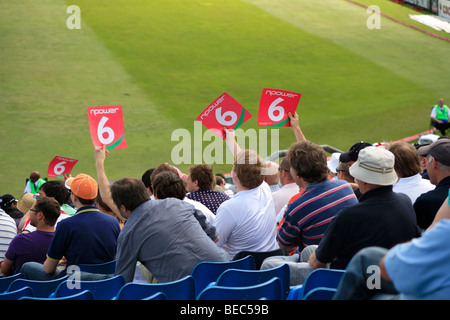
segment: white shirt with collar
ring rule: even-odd
[[[393,191],[399,193],[403,193],[407,195],[411,200],[413,204],[420,195],[429,191],[434,190],[435,186],[427,179],[423,179],[419,173],[410,177],[400,178],[398,182],[393,185]]]

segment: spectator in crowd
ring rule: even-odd
[[[332,179],[337,179],[337,167],[339,163],[340,154],[339,152],[336,152],[332,153],[330,158],[331,159],[327,160],[327,165],[329,170],[329,174]]]
[[[42,185],[39,190],[38,197],[50,197],[55,199],[60,205],[61,209],[61,213],[58,218],[56,225],[62,220],[70,217],[71,215],[64,211],[63,206],[67,209],[68,208],[72,208],[66,204],[66,200],[69,194],[69,193],[64,183],[60,180],[52,180],[54,181],[49,181]],[[31,232],[37,229],[34,226],[30,224],[30,212],[27,212],[22,219],[19,225],[21,232]]]
[[[276,163],[272,161],[268,161],[267,163],[266,161],[266,173],[263,177],[264,181],[268,184],[270,188],[272,193],[279,191],[280,189],[279,182],[280,184],[280,179],[278,171],[280,166]]]
[[[313,269],[329,267],[335,269],[345,269],[352,257],[360,250],[365,247],[376,246],[390,248],[399,243],[407,241],[420,235],[416,223],[415,214],[411,202],[407,196],[392,191],[392,185],[398,180],[394,168],[394,156],[390,151],[375,147],[367,147],[359,153],[358,161],[349,168],[351,173],[360,187],[362,194],[358,204],[343,208],[336,216],[326,231],[319,245],[309,249],[312,253],[306,262],[295,265],[296,271],[301,273],[297,281],[303,282],[306,277]]]
[[[4,210],[3,211],[9,215],[15,220],[17,225],[20,221],[24,214],[17,208],[17,200],[13,196],[9,194],[4,194],[0,199],[0,208]]]
[[[65,185],[65,182],[61,180],[55,180],[53,181],[49,181],[41,186],[39,190],[39,196],[46,196],[55,198],[60,204],[62,212],[67,215],[72,216],[76,213],[76,209],[68,204],[68,199],[70,198],[70,194],[68,190]]]
[[[352,177],[349,170],[350,166],[349,167],[350,162],[339,162],[339,163],[336,169],[337,173],[338,180],[344,180],[348,182],[352,188],[357,198],[359,199],[362,194],[361,193],[358,185],[355,181],[354,177]]]
[[[265,165],[262,159],[255,152],[248,150],[244,150],[237,155],[232,168],[232,175],[236,188],[236,192],[235,196],[221,205],[217,211],[216,218],[214,224],[217,230],[219,237],[218,246],[225,249],[231,258],[242,251],[264,252],[278,249],[275,238],[276,230],[276,217],[275,208],[272,197],[272,193],[268,185],[263,178]],[[231,138],[234,142],[234,131]],[[230,133],[227,131],[227,137]]]
[[[411,144],[404,142],[397,142],[388,146],[388,150],[394,154],[395,158],[395,163],[394,167],[399,179],[393,186],[393,191],[399,193],[405,193],[411,200],[413,205],[417,198],[424,193],[434,189],[435,187],[428,179],[422,179],[419,156],[415,147]]]
[[[147,170],[146,170],[142,176],[141,180],[142,180],[148,192],[151,199],[154,199],[153,192],[153,190],[151,180],[151,176],[155,168],[151,168]]]
[[[348,163],[349,168],[353,163],[357,161],[358,155],[361,150],[368,146],[372,146],[372,144],[370,143],[365,142],[361,141],[356,143],[350,148],[348,152],[341,153],[340,158],[339,156],[339,161],[344,163]]]
[[[392,186],[398,178],[394,169],[395,157],[390,151],[372,146],[368,146],[360,151],[357,161],[350,168],[350,174],[354,177],[362,194],[357,204],[343,207],[335,217],[318,245],[308,247],[301,253],[299,262],[288,259],[267,259],[263,265],[262,269],[269,269],[288,260],[291,270],[291,283],[302,283],[313,269],[329,267],[339,269],[344,269],[353,256],[362,248],[376,245],[389,248],[401,242],[408,241],[414,237],[419,236],[414,211],[411,202],[407,196],[392,191]]]
[[[23,196],[18,199],[17,203],[17,207],[24,215],[27,213],[34,203],[36,198],[35,194],[29,193],[25,193]],[[21,230],[23,226],[23,224],[21,228],[20,223],[18,229]]]
[[[428,229],[419,237],[405,243],[399,244],[390,249],[375,247],[366,248],[357,253],[349,264],[333,298],[337,300],[399,299],[410,300],[447,300],[450,295],[450,279],[448,271],[450,267],[449,251],[450,231],[450,209],[449,196],[442,204],[436,217],[440,217],[433,226]],[[377,270],[373,267],[378,267],[379,271],[375,275],[381,275],[381,279],[374,277],[374,272],[369,270]]]
[[[168,198],[161,200],[150,200],[146,189],[142,181],[132,178],[127,177],[117,180],[111,187],[112,197],[121,214],[127,221],[119,236],[118,242],[116,274],[122,274],[127,282],[132,282],[138,260],[161,283],[178,280],[190,274],[195,265],[202,261],[214,261],[221,262],[228,261],[228,255],[222,250],[207,236],[194,216],[195,208],[184,201],[174,198]]]
[[[54,235],[55,224],[60,214],[60,205],[55,199],[48,197],[39,197],[30,210],[31,225],[36,228],[36,231],[29,233],[18,234],[11,242],[5,256],[5,258],[1,265],[1,272],[6,275],[10,275],[19,270],[22,265],[27,262],[34,261],[40,263],[44,263],[47,252]]]
[[[184,193],[183,198],[181,194],[181,188],[178,194],[173,193],[172,196],[179,199],[184,201],[194,206],[197,210],[201,211],[206,218],[206,221],[210,224],[212,224],[215,218],[215,214],[210,210],[205,205],[198,201],[191,199],[186,196],[186,180],[183,179],[178,170],[174,167],[166,163],[163,163],[153,170],[151,177],[151,182],[159,173],[166,172],[173,172],[179,177],[181,182],[184,187],[183,191]],[[200,214],[196,213],[195,216],[201,224],[203,229],[206,229],[204,224],[203,219]],[[178,179],[176,183],[179,183]]]
[[[346,181],[328,179],[327,157],[323,148],[309,141],[302,141],[291,146],[288,151],[287,157],[291,166],[291,174],[299,187],[304,189],[302,195],[288,206],[284,216],[284,220],[278,231],[277,238],[279,244],[282,249],[290,252],[298,246],[301,252],[306,246],[319,243],[325,231],[328,227],[333,218],[339,210],[346,206],[354,205],[358,202],[352,189]]]
[[[113,217],[119,222],[120,229],[122,229],[124,225],[125,221],[125,219],[119,215],[104,202],[101,196],[101,194],[99,190],[96,200],[96,204],[100,211]]]
[[[79,174],[75,178],[68,180],[68,185],[71,189],[71,196],[72,202],[77,209],[76,215],[59,222],[53,239],[48,251],[46,260],[43,265],[35,262],[30,262],[26,263],[22,266],[21,271],[28,279],[45,280],[57,278],[66,272],[57,268],[60,260],[64,257],[67,261],[67,266],[82,264],[95,264],[108,262],[116,258],[117,238],[120,232],[119,222],[113,217],[99,211],[95,204],[98,191],[98,184],[93,178],[85,174]]]
[[[438,104],[434,105],[431,112],[430,116],[431,120],[431,124],[437,129],[439,130],[443,137],[446,135],[446,131],[449,127],[450,129],[449,116],[449,110],[448,106],[444,104],[444,100],[445,99],[441,98],[438,100]]]
[[[429,179],[428,173],[426,168],[427,162],[427,153],[426,155],[427,150],[429,149],[424,147],[427,145],[417,146],[417,151],[421,168],[421,177],[424,179],[430,180]]]
[[[0,210],[0,261],[4,260],[5,254],[11,241],[17,234],[17,226],[15,220],[1,209]]]
[[[37,194],[41,185],[45,183],[47,181],[45,179],[41,179],[40,173],[38,171],[34,171],[30,173],[30,176],[26,184],[26,186],[24,190],[24,193],[28,193]]]
[[[424,148],[423,152],[427,153],[427,170],[431,183],[436,186],[435,189],[422,194],[415,200],[414,207],[419,227],[426,230],[432,222],[440,206],[447,195],[448,190],[450,186],[450,139],[446,138],[442,138]]]
[[[152,177],[152,182],[155,198],[160,200],[168,198],[175,198],[181,200],[185,199],[186,192],[186,188],[183,180],[179,176],[176,172],[168,171],[163,171]],[[217,236],[216,229],[200,210],[194,210],[194,215],[199,222],[203,229],[210,238],[215,242],[218,240]],[[216,217],[210,212],[213,220]],[[192,202],[196,201],[191,200]]]
[[[213,168],[207,164],[199,164],[189,167],[189,174],[187,180],[186,179],[188,193],[187,198],[197,201],[203,204],[214,214],[216,214],[217,208],[225,201],[229,200],[229,197],[225,193],[213,190],[214,189],[215,181],[213,172]]]
[[[280,161],[279,170],[280,181],[283,187],[278,191],[272,194],[275,206],[275,211],[277,215],[279,214],[282,209],[289,201],[294,195],[300,192],[299,186],[295,182],[290,172],[290,165],[288,159],[285,157]]]

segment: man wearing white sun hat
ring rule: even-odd
[[[392,185],[398,180],[394,167],[395,157],[391,152],[383,148],[369,146],[360,151],[357,161],[350,168],[350,173],[354,178],[362,194],[358,204],[341,210],[326,232],[314,255],[313,266],[318,267],[325,263],[331,263],[332,268],[344,269],[352,257],[361,249],[368,246],[378,246],[386,248],[390,248],[398,243],[408,241],[420,235],[416,223],[415,214],[410,199],[404,194],[394,193]]]
[[[319,245],[306,247],[302,252],[302,260],[307,262],[298,262],[296,268],[291,268],[291,286],[293,281],[301,284],[313,269],[320,268],[345,269],[350,260],[359,250],[371,246],[376,246],[388,249],[399,243],[408,241],[420,234],[416,225],[415,214],[410,200],[406,195],[392,192],[392,186],[398,178],[394,168],[395,157],[391,152],[383,148],[369,146],[360,151],[356,162],[350,167],[350,171],[362,193],[358,204],[345,207],[337,214],[326,231]],[[309,259],[303,256],[310,254]]]

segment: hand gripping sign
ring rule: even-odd
[[[48,168],[47,175],[49,177],[58,177],[71,172],[78,160],[59,156],[55,156],[51,162],[50,163]]]
[[[290,126],[289,113],[294,114],[298,105],[301,95],[301,94],[292,92],[274,89],[266,89],[263,90],[260,102],[258,114],[258,126],[286,127]]]
[[[224,93],[213,101],[196,119],[198,121],[218,135],[223,139],[225,139],[225,133],[223,129],[224,127],[230,129],[236,129],[252,116],[242,105],[228,94]]]
[[[101,107],[88,107],[88,117],[92,141],[96,150],[101,149],[103,145],[107,145],[106,150],[127,148],[124,129],[122,110],[122,106],[103,106]]]

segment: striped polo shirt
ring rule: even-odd
[[[0,208],[0,260],[3,260],[6,252],[12,239],[17,235],[17,227],[14,219],[12,218],[2,210]]]
[[[358,201],[351,187],[346,181],[340,180],[332,180],[328,179],[321,182],[315,182],[307,186],[302,195],[288,206],[284,216],[284,221],[278,231],[277,240],[285,246],[291,246],[298,243],[300,252],[307,245],[319,244],[326,230],[336,214],[344,207],[356,204]]]

